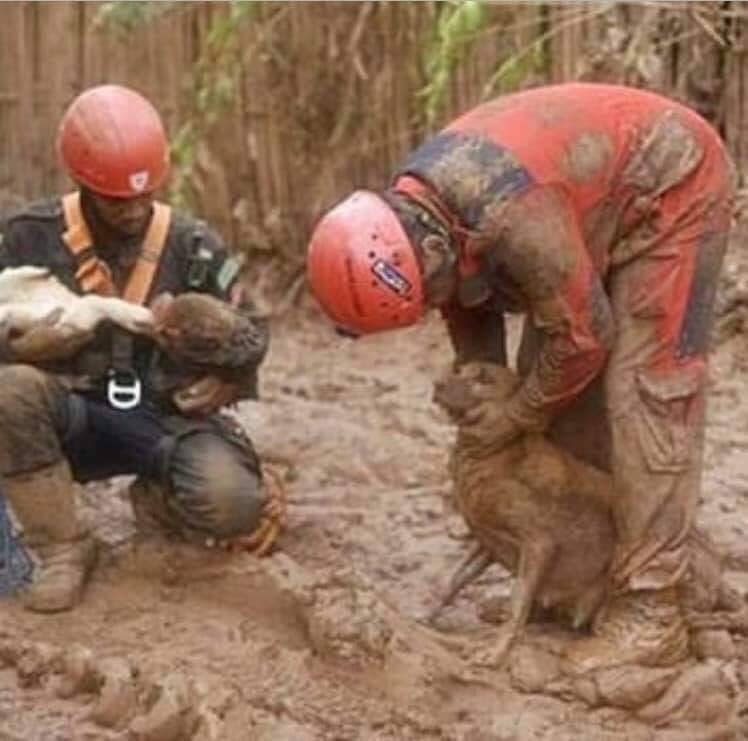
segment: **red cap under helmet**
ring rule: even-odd
[[[159,114],[149,101],[133,90],[117,85],[102,85],[85,90],[70,104],[60,123],[57,144],[58,153],[64,165],[73,179],[96,193],[110,197],[129,198],[153,191],[163,183],[169,168],[169,152],[165,133]]]
[[[421,273],[415,253],[399,220],[388,204],[375,192],[358,190],[338,204],[319,220],[310,239],[307,256],[307,273],[312,292],[326,313],[342,328],[358,333],[369,333],[413,324],[423,315],[424,307]]]

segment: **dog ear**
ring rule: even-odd
[[[470,390],[470,381],[455,374],[451,375],[441,379],[434,384],[432,396],[432,401],[436,403],[451,414],[460,414],[474,405],[475,400],[473,395]]]

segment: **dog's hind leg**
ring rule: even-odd
[[[474,545],[460,564],[450,580],[447,590],[439,602],[427,617],[427,623],[433,623],[445,608],[450,605],[459,592],[466,586],[480,576],[493,561],[491,554],[478,543]]]

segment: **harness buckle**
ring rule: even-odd
[[[132,409],[138,406],[141,402],[142,390],[141,381],[135,372],[130,370],[119,370],[111,369],[109,372],[109,379],[107,383],[107,400],[111,407],[124,411]]]

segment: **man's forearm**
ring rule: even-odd
[[[607,350],[604,344],[591,340],[583,347],[576,346],[566,337],[553,338],[541,335],[539,348],[531,369],[520,387],[507,403],[507,413],[521,428],[528,430],[543,430],[555,414],[582,391],[602,369],[607,356]]]
[[[503,314],[480,307],[470,310],[455,304],[442,308],[442,314],[446,322],[449,335],[455,354],[456,364],[461,365],[470,362],[488,362],[506,365],[505,326]]]

